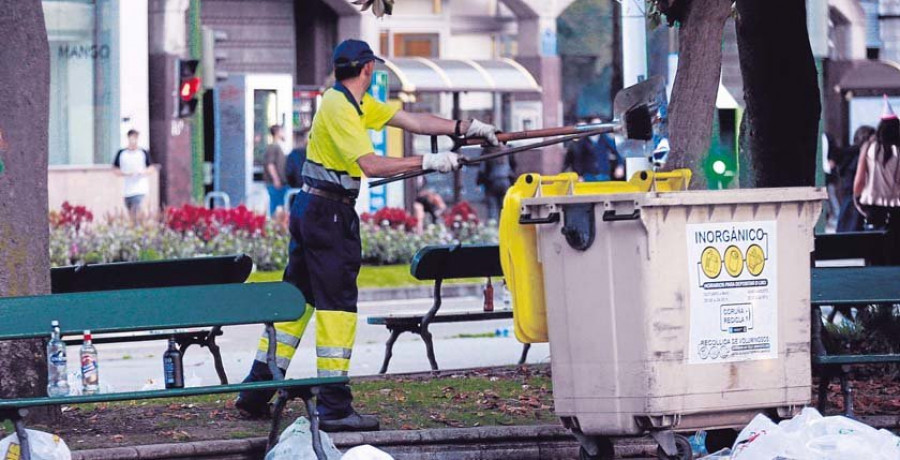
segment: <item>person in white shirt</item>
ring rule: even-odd
[[[148,151],[138,146],[139,132],[133,129],[127,133],[128,139],[128,146],[117,151],[113,164],[124,177],[124,198],[126,207],[132,219],[136,219],[139,213],[142,201],[149,192],[149,181],[146,173],[151,164],[151,157]]]

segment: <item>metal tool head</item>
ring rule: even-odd
[[[649,140],[654,136],[663,134],[659,137],[667,137],[667,100],[665,82],[661,76],[655,76],[637,84],[623,89],[615,97],[613,107],[615,118],[625,123],[628,138],[635,139],[641,139],[638,135],[646,138],[648,124],[652,129],[652,134],[647,138],[641,140]],[[632,133],[629,129],[629,126],[639,130]],[[631,126],[628,125],[631,119]]]
[[[654,148],[663,139],[668,138],[668,114],[666,89],[664,79],[658,75],[637,84],[623,89],[615,97],[613,106],[615,118],[623,124],[623,129],[616,133],[616,142],[620,152],[625,156],[639,156],[644,157],[649,145],[649,149]]]

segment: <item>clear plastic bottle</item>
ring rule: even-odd
[[[98,353],[96,348],[92,343],[92,336],[90,330],[85,330],[83,343],[80,352],[80,357],[82,377],[82,393],[86,395],[97,394],[99,391],[99,376]]]
[[[69,394],[69,387],[67,379],[67,362],[66,345],[61,339],[59,322],[54,319],[51,323],[52,330],[51,338],[47,346],[48,372],[48,383],[47,392],[49,397],[65,396]]]

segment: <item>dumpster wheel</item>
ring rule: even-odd
[[[675,433],[674,439],[677,450],[677,454],[673,456],[667,455],[662,446],[659,446],[657,450],[657,458],[660,460],[694,460],[691,444],[687,437]]]
[[[615,456],[613,444],[609,438],[603,437],[596,437],[594,439],[597,449],[597,453],[592,456],[584,446],[580,447],[580,460],[613,460]]]

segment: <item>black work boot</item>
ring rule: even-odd
[[[356,411],[352,411],[348,416],[337,419],[324,419],[320,418],[320,430],[327,432],[362,431],[378,431],[380,427],[379,419],[375,416],[358,414]]]
[[[254,419],[266,419],[271,418],[271,406],[269,402],[277,391],[273,389],[271,390],[247,390],[240,392],[235,402],[235,407],[243,418]],[[269,369],[267,364],[258,361],[254,361],[249,374],[242,383],[258,382],[261,381],[271,381],[273,377]],[[282,375],[286,371],[282,368]]]

